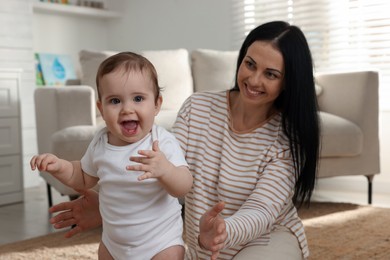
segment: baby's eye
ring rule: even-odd
[[[133,99],[133,101],[137,102],[137,103],[142,101],[145,99],[141,96],[135,96]]]
[[[119,104],[120,102],[121,101],[117,98],[113,98],[109,100],[109,103],[114,104]]]

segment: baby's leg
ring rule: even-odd
[[[106,247],[102,241],[101,241],[99,245],[98,252],[98,259],[101,260],[114,260],[114,259],[111,255]]]
[[[177,245],[169,247],[158,253],[151,259],[154,260],[164,260],[168,259],[173,260],[183,260],[185,251],[183,246],[179,245]]]

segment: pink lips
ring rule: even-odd
[[[129,121],[123,121],[121,124],[123,130],[126,134],[131,135],[135,134],[137,131],[138,125],[138,121],[131,120]]]
[[[263,95],[264,93],[265,92],[253,90],[251,89],[247,86],[246,87],[246,91],[248,95],[249,96],[253,97],[257,97]]]

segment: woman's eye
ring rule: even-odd
[[[140,102],[144,100],[145,99],[141,96],[136,96],[136,98],[135,96],[133,100],[136,102]]]
[[[116,104],[120,103],[120,100],[117,98],[112,98],[112,100],[111,98],[109,102],[112,104]]]
[[[253,62],[249,61],[245,61],[246,66],[250,69],[254,68],[254,66]]]
[[[266,72],[266,76],[270,79],[276,79],[277,77],[278,76],[271,72]]]

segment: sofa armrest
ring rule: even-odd
[[[379,90],[379,73],[375,71],[358,71],[356,72],[348,72],[328,74],[320,74],[316,75],[316,81],[322,88],[322,92],[318,98],[319,110],[331,114],[344,118],[354,123],[362,130],[363,136],[363,150],[362,155],[369,162],[377,164],[379,169],[379,98],[378,94]]]
[[[82,85],[81,80],[82,79],[68,79],[67,81],[66,79],[65,85],[71,86],[72,85]]]
[[[51,152],[51,141],[50,137],[56,132],[67,127],[79,125],[96,125],[95,97],[94,90],[88,86],[66,86],[62,87],[49,87],[37,88],[34,93],[36,122],[37,133],[38,149],[39,153]]]
[[[378,101],[379,77],[378,72],[370,71],[359,71],[357,72],[350,72],[327,74],[320,74],[316,75],[316,81],[322,88],[322,92],[318,98],[319,110],[345,118],[361,126],[370,118],[378,118]]]

